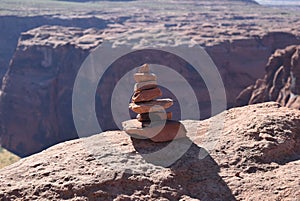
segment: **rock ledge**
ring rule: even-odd
[[[85,138],[61,143],[35,155],[26,158],[0,171],[0,200],[7,200],[118,200],[250,200],[297,200],[300,196],[299,180],[300,170],[300,111],[281,107],[276,103],[265,103],[228,110],[219,115],[204,121],[184,121],[183,123],[187,129],[188,138],[177,140],[175,152],[187,144],[191,145],[177,161],[166,168],[154,153],[171,145],[167,143],[155,143],[145,140],[132,139],[122,131],[111,131]],[[224,118],[225,122],[222,130],[207,130],[212,125],[220,118]],[[161,155],[162,159],[167,155]]]

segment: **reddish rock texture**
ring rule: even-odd
[[[61,2],[49,0],[32,2],[26,0],[19,7],[19,0],[6,0],[1,2],[0,17],[0,78],[5,75],[0,97],[0,143],[8,149],[21,156],[25,156],[41,150],[60,141],[77,137],[73,122],[71,111],[71,93],[75,75],[81,63],[100,41],[99,37],[111,41],[115,46],[130,44],[134,41],[140,44],[151,44],[151,40],[176,46],[194,41],[205,48],[217,66],[225,86],[227,97],[228,107],[234,106],[236,96],[246,87],[263,75],[263,67],[274,50],[293,44],[299,44],[300,22],[299,23],[300,12],[295,8],[282,11],[277,8],[260,6],[249,2],[212,0],[208,1],[192,1],[188,0],[176,1],[171,0],[159,1],[152,1],[151,6],[148,0],[129,1],[128,6],[123,3],[105,1],[88,3],[74,3],[67,6]],[[104,131],[117,128],[112,119],[110,108],[110,94],[105,92],[112,92],[117,81],[130,68],[149,62],[149,60],[142,61],[138,64],[122,60],[111,68],[110,75],[103,80],[96,96],[97,116]],[[206,87],[201,77],[196,75],[192,68],[182,61],[168,61],[159,53],[149,52],[156,58],[155,62],[170,66],[190,81],[197,97],[201,114],[201,119],[211,117],[210,97]],[[174,96],[166,90],[162,89],[163,93],[175,100],[173,115],[174,119],[180,119],[179,107]],[[72,26],[78,28],[63,28],[56,25],[68,27]],[[91,27],[97,28],[102,31],[94,31]],[[135,55],[137,60],[144,55]],[[39,27],[44,25],[50,25],[54,27]],[[181,91],[184,95],[188,96],[187,92]],[[125,66],[124,70],[119,67]]]
[[[300,91],[300,46],[293,45],[295,46],[289,46],[284,49],[277,50],[270,58],[267,64],[265,69],[266,73],[263,79],[258,79],[255,84],[248,87],[241,92],[237,98],[237,105],[243,105],[259,103],[270,101],[275,101],[279,103],[283,106],[285,106],[296,109],[300,109],[300,101],[299,97]]]
[[[235,99],[241,91],[251,84],[255,82],[258,78],[262,77],[264,73],[264,67],[267,62],[269,57],[276,49],[280,49],[284,48],[289,45],[299,44],[299,39],[292,34],[281,32],[272,32],[263,36],[245,40],[233,40],[229,43],[224,43],[211,47],[207,47],[206,49],[209,54],[212,58],[218,68],[224,83],[226,91],[227,97],[228,106],[231,107],[235,106]]]
[[[72,90],[77,72],[80,66],[91,50],[99,45],[101,41],[100,32],[91,29],[83,31],[77,28],[52,27],[46,26],[22,34],[18,47],[11,62],[10,67],[3,80],[0,98],[1,144],[20,156],[29,155],[59,142],[71,139],[77,138],[77,134],[74,128],[71,110],[71,103]]]
[[[188,138],[176,141],[176,148],[172,149],[171,153],[181,153],[187,142],[191,145],[183,155],[171,165],[164,166],[164,161],[158,159],[169,156],[161,155],[154,157],[148,156],[166,147],[168,143],[155,143],[145,140],[132,139],[122,131],[112,131],[82,139],[66,142],[52,147],[42,152],[23,159],[12,165],[0,170],[0,200],[115,200],[192,200],[211,201],[224,200],[229,201],[240,200],[267,201],[282,200],[297,201],[300,196],[300,111],[279,106],[279,104],[274,102],[247,106],[228,110],[219,115],[204,121],[184,121],[183,123],[187,129]],[[219,128],[214,125],[222,119],[226,121]],[[209,126],[213,130],[208,130]]]
[[[26,156],[39,151],[54,144],[65,140],[77,138],[77,133],[74,126],[71,108],[72,103],[71,98],[75,77],[81,64],[87,56],[102,40],[103,32],[92,29],[83,30],[78,28],[71,28],[55,26],[45,26],[22,33],[15,53],[11,61],[10,66],[3,80],[0,97],[0,119],[1,129],[0,133],[1,145],[20,156]],[[263,74],[261,67],[274,47],[275,48],[297,43],[298,38],[292,34],[276,33],[270,33],[259,38],[223,42],[217,45],[205,48],[216,64],[222,77],[227,95],[228,107],[234,106],[235,98],[239,92]],[[109,69],[99,84],[96,96],[96,106],[97,116],[103,130],[117,129],[112,117],[110,103],[111,94],[106,92],[112,92],[118,80],[131,69],[144,63],[155,62],[171,67],[187,79],[194,90],[198,101],[202,119],[211,116],[209,93],[201,77],[185,62],[169,55],[164,55],[159,52],[136,52],[132,59],[117,60]],[[166,90],[162,89],[163,93],[175,101],[172,111],[174,120],[180,119],[180,109],[175,96]],[[151,59],[143,56],[146,54],[152,55]],[[140,58],[147,58],[137,63]],[[169,57],[167,61],[164,56]]]

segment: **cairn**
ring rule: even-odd
[[[134,93],[132,97],[132,101],[129,105],[129,107],[133,112],[137,113],[136,119],[126,121],[122,123],[123,129],[127,134],[141,138],[146,139],[150,139],[155,142],[163,142],[170,141],[174,139],[181,138],[186,136],[186,131],[184,127],[180,122],[171,120],[172,116],[172,112],[166,112],[166,109],[170,108],[173,104],[173,100],[168,98],[160,99],[156,99],[161,96],[162,96],[162,92],[158,86],[157,81],[157,76],[150,72],[149,64],[145,64],[138,68],[138,72],[134,74],[134,78],[136,82],[134,89]]]

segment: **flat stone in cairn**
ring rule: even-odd
[[[139,114],[151,112],[158,112],[162,110],[162,109],[166,109],[172,106],[173,104],[173,100],[169,99],[157,99],[152,101],[137,103],[131,103],[129,104],[129,108],[133,111]]]
[[[144,82],[136,83],[134,87],[134,90],[135,92],[144,90],[149,89],[156,88],[157,86],[157,81],[146,81]]]
[[[149,89],[141,91],[135,92],[133,96],[132,97],[132,101],[135,103],[141,102],[150,101],[163,95],[162,94],[162,93],[160,89],[158,88],[152,88],[154,89]]]
[[[162,112],[156,112],[148,113],[138,114],[136,118],[137,118],[138,121],[142,122],[146,122],[161,121],[168,120],[172,119],[172,113],[170,112],[165,113],[164,111]]]
[[[133,120],[126,121],[122,123],[123,129],[126,133],[135,138],[144,139],[150,139],[155,142],[163,142],[172,141],[170,140],[186,137],[186,132],[187,132],[183,124],[177,121],[175,121],[169,120],[165,122],[160,124],[156,123],[147,127],[143,127],[141,122],[135,119],[131,119]]]
[[[150,68],[148,64],[145,64],[143,65],[138,68],[138,73],[149,73],[150,72]]]
[[[149,81],[155,81],[157,80],[157,76],[155,74],[151,73],[135,73],[134,76],[134,78],[137,83]]]

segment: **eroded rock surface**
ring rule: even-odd
[[[299,13],[296,8],[284,10],[272,7],[266,7],[244,1],[176,1],[155,1],[141,0],[126,2],[113,2],[105,1],[89,3],[70,3],[47,0],[35,2],[24,1],[19,7],[19,1],[11,0],[2,0],[0,14],[0,77],[5,75],[0,98],[1,124],[0,136],[2,145],[20,156],[30,155],[58,142],[77,137],[71,112],[71,102],[70,98],[74,80],[79,66],[86,57],[103,39],[112,42],[114,46],[131,45],[142,48],[157,43],[175,47],[193,42],[204,47],[213,60],[217,67],[225,86],[228,107],[234,106],[236,96],[246,87],[264,74],[263,67],[274,50],[293,44],[299,44]],[[116,125],[113,121],[110,109],[111,94],[117,81],[125,74],[128,66],[134,67],[131,62],[122,60],[110,69],[110,73],[101,83],[102,88],[97,91],[96,98],[97,116],[103,130],[117,129]],[[182,61],[173,61],[173,65],[161,55],[149,52],[157,58],[156,62],[169,66],[181,74],[188,80],[195,91],[201,112],[201,119],[207,118],[212,115],[210,97],[202,78],[195,73],[192,68]],[[174,104],[173,119],[180,119],[179,106]],[[190,96],[187,92],[181,89],[179,83],[178,88],[186,96]],[[169,93],[170,97],[176,101],[175,97]],[[146,60],[139,64],[153,61]],[[56,25],[70,27],[63,28]],[[52,25],[46,27],[41,25]]]
[[[300,196],[300,186],[299,182],[300,168],[300,111],[284,107],[280,107],[278,103],[272,102],[231,109],[205,121],[196,121],[188,120],[183,122],[188,131],[188,138],[175,141],[173,145],[165,143],[155,143],[145,140],[132,139],[122,131],[111,131],[85,138],[58,144],[42,152],[26,158],[0,171],[0,199],[5,200],[32,200],[36,199],[59,200],[180,200],[199,200],[203,201],[226,200],[264,200],[268,201],[281,200],[291,200],[296,201]],[[169,145],[172,150],[156,155],[156,151],[164,150]],[[173,157],[175,163],[168,165],[164,162]]]
[[[275,101],[279,103],[283,106],[285,106],[296,109],[300,109],[300,101],[299,97],[300,93],[300,82],[299,84],[300,76],[300,46],[292,45],[294,46],[289,46],[284,49],[277,50],[274,54],[270,57],[265,69],[266,73],[263,79],[258,79],[255,84],[250,86],[243,90],[237,98],[238,105],[243,105],[259,103],[270,101]]]
[[[1,145],[20,156],[25,156],[34,153],[52,145],[66,140],[73,139],[78,137],[74,125],[72,115],[72,91],[76,75],[81,64],[90,52],[101,43],[101,32],[92,29],[84,30],[77,28],[70,28],[55,26],[46,26],[23,33],[22,35],[8,71],[3,79],[3,84],[1,90],[0,99]]]
[[[113,41],[116,46],[119,40],[124,40],[121,36],[117,39],[107,39],[108,33],[93,29],[82,29],[69,27],[51,26],[44,26],[22,33],[15,53],[3,81],[0,97],[1,145],[20,156],[26,156],[39,151],[54,144],[65,140],[77,138],[78,136],[74,126],[71,108],[71,97],[74,83],[79,67],[93,49],[101,43],[103,39]],[[298,41],[297,37],[291,34],[277,33],[270,33],[260,38],[240,40],[227,41],[205,48],[215,62],[225,85],[228,107],[232,106],[238,93],[261,75],[262,71],[260,67],[273,49],[288,44],[294,44]],[[194,69],[184,61],[172,56],[167,61],[165,57],[171,56],[161,54],[161,52],[147,51],[143,52],[136,52],[133,56],[137,58],[147,58],[139,63],[130,59],[118,60],[112,65],[99,83],[96,95],[96,106],[97,116],[103,130],[117,129],[111,113],[111,93],[117,83],[130,69],[147,62],[154,62],[161,63],[174,69],[187,79],[195,91],[201,113],[201,119],[211,116],[210,103],[210,98],[207,87],[200,75],[196,73]],[[174,120],[180,119],[180,110],[177,100],[172,108]],[[183,83],[178,83],[177,86],[183,96],[189,97],[189,93],[180,88]],[[176,96],[164,89],[163,93],[174,100],[176,100]],[[150,35],[145,28],[143,36],[148,40]],[[141,35],[137,32],[129,33],[133,38]],[[145,53],[153,56],[150,58],[144,57]],[[244,63],[245,58],[251,62]],[[153,26],[154,30],[160,28]]]

